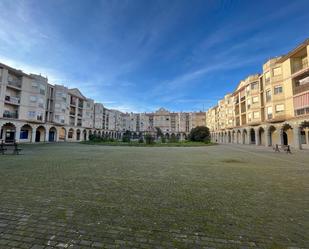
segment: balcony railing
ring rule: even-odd
[[[17,111],[15,112],[4,111],[3,116],[5,118],[12,118],[17,119],[18,117],[18,112]]]
[[[299,64],[294,62],[294,63],[292,67],[292,72],[293,74],[297,72],[306,68],[308,68],[308,60],[306,59],[304,60],[300,63]]]
[[[76,113],[71,111],[70,110],[70,115],[75,116]]]
[[[20,103],[20,98],[16,97],[12,97],[7,95],[5,97],[5,101],[11,103],[12,104],[19,105]]]
[[[294,94],[298,94],[306,91],[309,90],[309,84],[303,84],[305,85],[294,86]]]
[[[18,88],[21,88],[21,84],[22,85],[20,80],[14,79],[8,79],[8,85],[11,86]]]

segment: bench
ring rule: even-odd
[[[0,152],[3,156],[8,149],[8,147],[14,147],[13,150],[13,154],[15,155],[19,155],[21,150],[23,149],[19,148],[18,143],[17,144],[15,140],[13,143],[4,143],[4,142],[2,139],[0,146]]]

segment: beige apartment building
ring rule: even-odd
[[[206,114],[206,125],[210,128],[212,140],[221,143],[229,143],[252,144],[266,146],[274,146],[277,144],[280,146],[289,145],[294,148],[299,149],[309,148],[309,69],[308,65],[309,43],[309,39],[285,55],[268,60],[262,67],[262,73],[249,76],[244,80],[240,82],[234,92],[226,95],[223,99],[219,101],[217,106],[209,109]]]
[[[28,74],[0,63],[0,140],[8,141],[28,142],[82,141],[88,140],[90,135],[103,136],[116,139],[120,139],[125,131],[132,131],[135,138],[153,132],[159,127],[167,138],[174,136],[180,139],[185,139],[191,129],[199,125],[205,125],[205,112],[178,113],[169,111],[162,108],[152,113],[125,113],[104,107],[102,103],[96,103],[91,99],[86,97],[76,88],[70,89],[62,85],[52,84],[48,83],[48,79],[40,75]]]

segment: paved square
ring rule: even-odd
[[[185,248],[309,248],[309,152],[300,152],[289,155],[283,153],[277,154],[267,149],[248,146],[219,146],[184,148],[160,148],[112,147],[75,144],[43,144],[24,146],[23,155],[19,156],[4,155],[0,157],[0,248]]]

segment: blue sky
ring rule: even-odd
[[[309,0],[281,1],[201,0],[161,0],[108,0],[104,1],[88,0],[31,0],[27,1],[13,0],[0,0],[0,61],[28,72],[40,73],[48,76],[51,83],[63,84],[70,87],[78,87],[85,95],[110,108],[115,108],[125,111],[152,111],[162,106],[173,111],[196,111],[209,108],[227,93],[233,91],[240,80],[253,73],[261,72],[262,65],[267,59],[287,52],[309,37]]]

